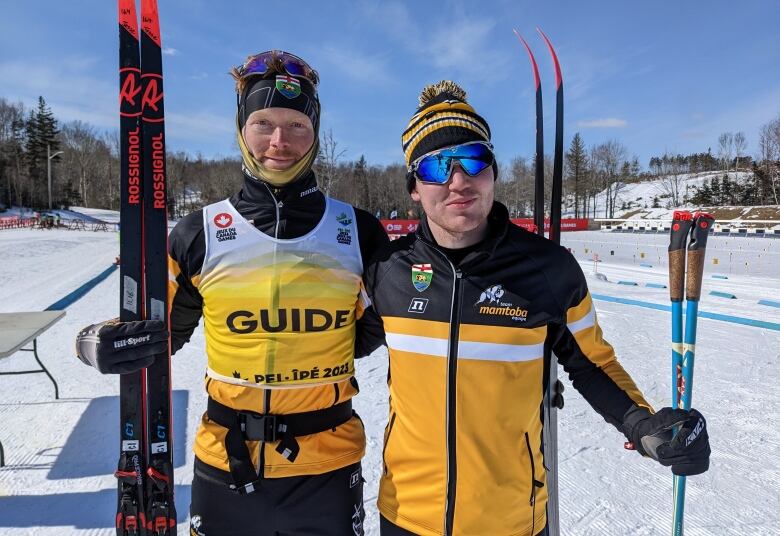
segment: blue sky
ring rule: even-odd
[[[472,105],[490,122],[499,158],[504,162],[515,156],[530,156],[534,150],[534,93],[529,61],[511,29],[516,26],[534,48],[544,84],[546,149],[551,153],[554,128],[554,75],[547,51],[534,29],[538,24],[555,44],[563,69],[566,113],[565,127],[566,145],[577,130],[588,144],[617,138],[647,167],[649,156],[664,152],[717,151],[717,136],[724,131],[745,131],[751,154],[757,151],[758,127],[780,114],[780,3],[768,1],[544,2],[516,1],[308,1],[288,2],[181,0],[159,0],[163,35],[166,120],[169,148],[210,157],[237,154],[233,130],[235,107],[233,84],[226,72],[250,53],[275,48],[289,50],[307,59],[320,72],[324,130],[331,129],[347,160],[364,154],[371,164],[401,162],[400,135],[417,104],[417,96],[424,85],[449,77],[465,87]],[[109,0],[31,1],[4,3],[0,31],[0,96],[32,106],[39,95],[43,95],[61,121],[80,119],[102,130],[117,128],[117,38],[116,3]]]

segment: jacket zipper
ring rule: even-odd
[[[387,434],[386,434],[383,448],[382,453],[382,457],[384,468],[384,474],[387,475],[388,470],[387,465],[385,461],[385,454],[390,438],[396,417],[395,411],[391,417],[388,427]]]
[[[261,181],[268,191],[274,203],[276,215],[276,220],[274,234],[274,239],[279,239],[278,235],[280,222],[280,209],[283,205],[282,201],[278,201],[273,192],[270,188],[266,183]]]
[[[450,335],[448,343],[447,368],[446,400],[447,458],[447,493],[445,505],[444,534],[448,536],[453,535],[457,477],[456,448],[456,392],[457,364],[460,310],[460,285],[462,274],[444,254],[440,252],[450,265],[453,271],[453,287],[451,305],[450,328]]]
[[[531,489],[529,501],[529,504],[532,508],[532,534],[535,534],[535,515],[536,493],[536,489],[544,486],[544,484],[536,479],[535,474],[535,462],[528,432],[525,432],[525,441],[530,462],[531,476]]]
[[[281,202],[278,201],[269,186],[265,182],[261,181],[268,191],[274,203],[276,215],[276,220],[274,232],[274,238],[278,240],[278,236],[280,221],[280,208]],[[258,475],[262,479],[264,476],[265,450],[266,442],[262,440],[259,446]],[[265,390],[265,403],[264,414],[270,414],[271,394],[271,390]],[[276,252],[276,247],[273,251]]]

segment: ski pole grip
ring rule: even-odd
[[[693,221],[693,215],[687,211],[675,211],[673,215],[668,253],[669,259],[669,279],[670,297],[672,301],[682,301],[684,292],[685,270],[685,249],[686,243]]]
[[[714,222],[713,216],[705,213],[696,213],[694,220],[694,224],[691,234],[691,239],[688,246],[688,275],[686,285],[686,296],[688,300],[700,300],[707,238]]]

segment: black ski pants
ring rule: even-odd
[[[360,463],[320,475],[266,479],[261,480],[253,494],[240,495],[228,488],[230,474],[214,468],[196,459],[190,509],[190,536],[363,536],[364,509],[362,495],[363,481]]]
[[[380,532],[381,536],[416,536],[414,533],[397,526],[389,521],[384,517],[380,515]],[[535,536],[549,536],[546,526],[542,531]]]

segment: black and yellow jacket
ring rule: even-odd
[[[424,219],[416,233],[394,241],[366,270],[366,287],[374,305],[364,316],[381,317],[389,353],[390,412],[384,439],[383,466],[378,503],[381,514],[395,524],[420,535],[534,535],[545,527],[547,494],[545,466],[542,451],[542,404],[544,384],[544,348],[549,344],[578,391],[607,421],[620,428],[625,412],[634,404],[649,406],[602,336],[584,276],[568,250],[509,223],[506,207],[496,202],[490,214],[490,235],[455,266],[435,242]],[[378,341],[363,341],[364,352],[371,350]]]
[[[218,244],[204,228],[204,211],[199,210],[183,218],[171,232],[169,240],[169,278],[170,324],[173,351],[179,350],[187,341],[205,314],[206,346],[210,356],[209,373],[205,380],[207,395],[228,408],[264,414],[290,414],[325,409],[351,399],[358,391],[350,356],[337,381],[327,384],[286,386],[274,389],[217,380],[211,370],[213,351],[233,359],[230,365],[236,367],[236,378],[241,379],[244,374],[236,355],[252,355],[252,335],[246,327],[255,324],[254,331],[264,330],[263,323],[250,318],[259,318],[256,297],[236,292],[237,282],[245,289],[252,289],[256,275],[272,271],[282,286],[276,292],[282,301],[294,299],[317,311],[327,310],[331,304],[311,303],[307,296],[288,297],[291,292],[299,292],[300,286],[290,290],[283,286],[291,271],[284,266],[249,272],[243,268],[225,270],[216,277],[212,276],[206,293],[204,286],[204,262],[209,263],[210,250]],[[314,174],[310,173],[289,186],[277,190],[246,176],[240,192],[230,199],[230,208],[246,229],[254,233],[253,227],[266,235],[279,243],[309,236],[320,228],[327,206],[333,206],[317,188]],[[359,418],[355,417],[334,429],[298,438],[300,452],[293,463],[276,452],[274,443],[248,442],[251,458],[261,477],[271,478],[325,473],[359,461],[365,451],[365,433]],[[226,430],[204,415],[195,440],[194,450],[198,460],[224,472],[228,472],[228,461],[224,446]],[[356,229],[360,257],[365,261],[388,240],[379,222],[365,211],[354,209],[355,222],[341,214],[333,217],[349,223],[348,228]],[[283,329],[279,323],[272,327],[269,337],[278,335],[277,345],[287,349],[275,359],[284,361],[285,370],[302,369],[293,349],[301,331],[307,331],[300,320],[288,318],[288,325]],[[342,354],[354,345],[355,328],[335,329],[327,334],[328,348],[340,347]],[[324,365],[329,362],[329,349],[319,347],[316,355],[309,353],[307,366],[321,358]],[[231,225],[217,231],[217,240],[236,238]],[[228,306],[238,311],[238,316],[228,317],[229,331],[225,328],[224,315]],[[349,323],[363,310],[353,305],[349,313]],[[267,314],[277,322],[285,312],[271,310]],[[355,240],[347,236],[339,238],[355,247]],[[259,277],[256,283],[258,287],[270,285]],[[221,227],[228,224],[229,218],[215,222]],[[320,321],[321,315],[311,321]]]

